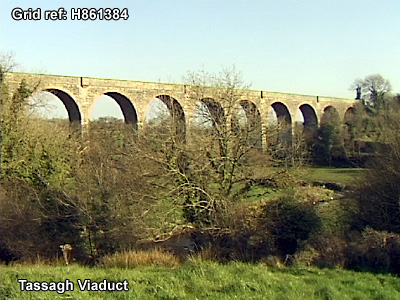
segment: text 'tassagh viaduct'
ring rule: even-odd
[[[67,109],[70,121],[85,125],[89,123],[91,110],[99,96],[106,95],[114,99],[120,106],[126,122],[131,124],[137,128],[145,122],[146,111],[151,101],[157,98],[165,103],[169,110],[178,108],[181,112],[186,129],[194,116],[198,103],[190,96],[190,85],[143,82],[126,80],[106,79],[83,77],[40,74],[33,73],[11,72],[6,74],[5,80],[11,90],[16,89],[24,78],[28,86],[35,87],[37,91],[44,91],[51,92],[61,100]],[[304,126],[318,126],[327,112],[334,112],[344,124],[346,114],[357,101],[353,99],[304,95],[275,92],[248,90],[238,104],[242,105],[245,111],[250,108],[260,116],[262,127],[267,126],[271,110],[275,112],[278,118],[284,118],[293,125],[297,114],[300,109],[304,119]],[[212,99],[212,93],[209,96],[205,95],[204,99]],[[203,103],[207,105],[207,100]]]

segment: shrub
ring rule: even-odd
[[[273,243],[268,243],[268,237],[263,236],[257,231],[247,231],[243,232],[237,231],[225,232],[214,236],[213,243],[208,253],[209,256],[221,262],[236,261],[250,262],[257,261],[270,254],[271,254],[270,245]]]
[[[378,272],[391,272],[400,275],[400,234],[391,233],[384,231],[377,231],[367,227],[362,234],[362,235],[351,242],[347,250],[347,267],[358,270],[370,270]]]
[[[270,234],[275,242],[275,247],[281,256],[291,255],[301,248],[303,242],[307,240],[310,237],[311,233],[318,231],[321,227],[321,222],[312,205],[296,202],[293,195],[289,195],[278,200],[269,202],[264,205],[260,217],[261,226],[267,235]]]
[[[263,261],[271,256],[279,257],[287,262],[288,255],[292,255],[302,248],[312,233],[318,232],[321,227],[321,221],[316,213],[313,205],[305,202],[302,198],[300,202],[294,200],[295,195],[294,193],[289,196],[260,205],[242,205],[230,211],[226,228],[212,232],[208,231],[211,243],[205,252],[205,256],[211,258],[224,262],[233,260],[242,261]]]
[[[347,242],[344,236],[336,233],[323,233],[323,234],[315,236],[309,240],[309,244],[304,251],[302,251],[296,255],[296,262],[300,265],[312,265],[320,267],[344,267],[346,264],[346,256]]]

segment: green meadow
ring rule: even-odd
[[[308,168],[308,170],[306,173],[306,178],[309,180],[314,181],[333,182],[341,184],[348,185],[354,183],[363,173],[366,169],[358,168],[338,168],[318,167]]]
[[[326,300],[341,299],[357,299],[396,300],[400,299],[400,278],[386,274],[376,274],[332,269],[304,268],[290,267],[281,269],[268,267],[262,264],[249,264],[234,262],[223,265],[210,261],[189,260],[182,265],[176,267],[144,266],[133,268],[104,268],[98,267],[92,268],[75,265],[68,266],[23,265],[7,266],[1,266],[1,278],[0,299],[176,299],[291,299],[322,299]],[[20,285],[17,279],[26,279],[30,281],[64,281],[68,279],[74,283],[74,291],[67,291],[63,294],[59,294],[55,291],[20,291]],[[81,291],[77,283],[78,279],[89,279],[93,282],[105,280],[118,282],[129,281],[129,291],[112,292],[102,291]]]

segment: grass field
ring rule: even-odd
[[[354,182],[362,173],[366,169],[358,168],[337,168],[317,167],[309,168],[305,174],[305,178],[309,180],[314,181],[333,182],[341,184],[348,185]]]
[[[299,179],[309,183],[309,185],[316,181],[325,183],[330,182],[337,183],[346,186],[350,186],[359,180],[365,169],[359,168],[343,168],[321,167],[313,167],[294,171],[293,174],[293,179]],[[243,194],[245,201],[249,203],[257,203],[266,199],[275,199],[284,196],[293,191],[294,187],[275,188],[258,185],[253,185],[247,192]],[[299,187],[295,187],[297,190]]]
[[[27,266],[1,266],[1,274],[0,299],[177,299],[309,299],[357,299],[396,300],[400,299],[400,279],[389,275],[360,273],[335,269],[299,268],[289,268],[283,269],[271,268],[261,265],[253,265],[235,262],[226,265],[222,265],[209,261],[204,262],[190,261],[176,268],[160,267],[141,267],[129,269],[113,268],[87,268],[74,265],[68,267],[35,265]],[[48,292],[34,291],[20,291],[20,285],[17,279],[26,279],[30,281],[64,281],[68,279],[74,283],[74,291],[68,291],[63,294],[59,294],[55,291]],[[127,280],[129,284],[129,291],[114,292],[100,291],[80,291],[77,280],[90,279],[94,281],[101,281],[105,279],[112,281],[120,281]]]

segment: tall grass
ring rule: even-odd
[[[101,264],[105,267],[130,268],[142,266],[155,266],[172,267],[176,267],[180,265],[179,259],[174,255],[170,253],[156,249],[148,251],[133,250],[120,252],[103,257]]]

